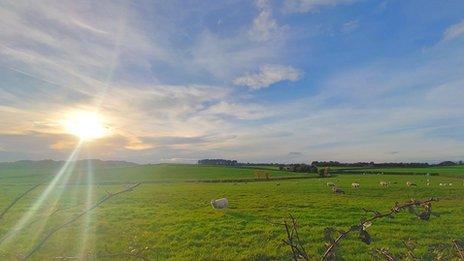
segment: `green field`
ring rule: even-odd
[[[4,208],[21,193],[38,182],[46,182],[18,202],[0,221],[0,260],[12,260],[20,258],[52,229],[84,210],[89,205],[97,201],[108,192],[115,192],[124,188],[125,183],[143,182],[136,190],[112,198],[85,216],[54,234],[45,243],[30,259],[35,260],[82,257],[88,259],[89,255],[98,254],[100,258],[127,260],[131,258],[127,253],[139,253],[143,248],[146,259],[208,260],[247,260],[290,259],[290,249],[281,242],[286,237],[283,227],[272,223],[281,221],[291,213],[299,220],[301,237],[312,259],[319,259],[324,251],[323,229],[328,226],[344,229],[358,222],[365,214],[363,208],[387,211],[398,201],[439,197],[440,201],[433,205],[433,214],[429,221],[421,221],[409,213],[400,213],[397,218],[380,220],[368,229],[373,238],[372,245],[365,245],[352,236],[343,241],[340,252],[346,260],[371,260],[370,251],[375,248],[387,247],[394,253],[405,251],[401,241],[411,238],[417,243],[416,256],[426,259],[428,247],[443,247],[451,250],[451,239],[464,240],[464,186],[458,172],[442,171],[455,176],[393,175],[357,175],[345,174],[323,179],[317,177],[253,182],[255,169],[186,165],[169,165],[163,164],[107,169],[97,169],[91,177],[83,168],[71,172],[66,183],[58,182],[40,207],[17,229],[11,233],[13,227],[31,210],[54,175],[50,169],[18,169],[0,170],[0,208]],[[230,207],[225,210],[213,210],[209,203],[212,198],[228,197]],[[274,178],[292,178],[309,176],[270,170]],[[334,195],[325,184],[332,181],[345,190],[345,195]],[[392,184],[387,188],[379,188],[379,181],[388,181]],[[353,182],[359,182],[362,188],[355,190],[349,185]],[[419,186],[408,188],[404,184],[408,181],[415,182]],[[443,187],[438,184],[447,182],[454,185]],[[432,186],[425,186],[427,178]],[[6,238],[9,232],[13,236]]]
[[[372,173],[378,173],[401,174],[437,174],[441,176],[449,176],[464,177],[464,165],[459,165],[457,166],[452,166],[440,167],[432,166],[434,167],[414,168],[354,168],[350,169],[342,168],[345,172],[358,173],[365,173],[363,172]]]

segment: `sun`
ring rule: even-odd
[[[78,137],[83,141],[88,141],[97,139],[108,135],[108,130],[105,126],[101,117],[96,112],[86,111],[79,111],[68,114],[65,125],[67,132]]]

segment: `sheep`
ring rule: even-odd
[[[451,186],[454,184],[452,183],[447,184],[450,186]]]
[[[428,182],[427,181],[426,186],[430,186],[430,182]]]
[[[415,183],[408,181],[406,183],[407,187],[417,186]]]
[[[352,188],[359,188],[360,186],[360,184],[356,182],[354,182],[351,184]]]
[[[328,187],[334,187],[335,185],[335,183],[331,182],[327,182],[326,185]]]
[[[443,186],[443,183],[439,183],[439,186]]]
[[[380,181],[380,183],[379,183],[381,187],[388,187],[388,182],[384,181]]]
[[[219,199],[215,199],[211,200],[211,206],[215,209],[220,209],[227,208],[228,206],[228,199],[226,198],[223,198]]]
[[[332,187],[332,192],[338,194],[345,194],[345,193],[342,189],[335,186]]]

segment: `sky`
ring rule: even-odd
[[[109,133],[104,137],[84,143],[79,157],[130,161],[142,163],[175,162],[191,163],[203,158],[225,158],[248,162],[307,162],[318,160],[397,162],[418,161],[464,160],[464,2],[460,0],[388,0],[174,1],[0,1],[0,161],[55,159],[66,159],[80,141],[62,125],[65,118],[77,111],[97,111]]]

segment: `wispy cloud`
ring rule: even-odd
[[[341,30],[342,33],[348,33],[352,32],[358,28],[359,26],[359,21],[357,20],[352,20],[347,22],[346,22],[342,25]]]
[[[444,32],[436,32],[435,37],[442,35],[445,43],[428,48],[407,46],[408,52],[395,56],[384,38],[376,39],[374,22],[356,11],[344,12],[355,0],[288,0],[283,5],[268,1],[261,0],[254,2],[198,2],[181,9],[173,2],[143,3],[59,1],[52,4],[30,2],[6,1],[0,10],[0,153],[0,160],[54,158],[64,158],[77,141],[61,127],[61,120],[74,110],[91,110],[97,107],[113,135],[89,144],[83,150],[102,158],[154,162],[166,159],[191,161],[204,157],[227,157],[248,161],[363,160],[429,160],[462,156],[463,135],[453,130],[462,128],[464,115],[462,86],[464,73],[461,60],[464,50],[456,39],[462,36],[462,21],[450,27]],[[356,34],[330,36],[305,33],[307,28],[334,27],[343,32],[356,30]],[[371,40],[383,41],[373,52],[370,45],[360,53],[351,53],[353,46],[364,45]],[[323,9],[336,6],[331,11],[350,14],[340,18],[324,17]],[[382,44],[389,48],[382,57]],[[358,20],[366,22],[366,26],[359,26]],[[276,87],[265,91],[255,91],[270,87]],[[242,86],[254,91],[244,91]]]
[[[284,28],[278,24],[276,20],[272,16],[272,10],[270,4],[268,0],[257,0],[256,4],[259,10],[258,16],[253,20],[253,24],[249,31],[250,38],[254,40],[259,42],[266,41],[274,39],[279,36],[279,34],[283,32]]]
[[[320,8],[334,6],[342,4],[351,4],[359,1],[361,0],[286,0],[285,3],[285,7],[286,11],[291,12],[297,12],[302,13],[314,11]]]
[[[463,36],[464,34],[464,20],[463,20],[458,23],[453,25],[452,25],[446,29],[443,35],[443,41],[449,41]]]
[[[251,89],[256,90],[268,87],[273,84],[283,81],[297,81],[301,76],[301,71],[290,66],[270,65],[264,65],[260,67],[259,72],[255,73],[250,73],[246,75],[239,77],[234,80],[234,84],[237,85],[247,86]]]

